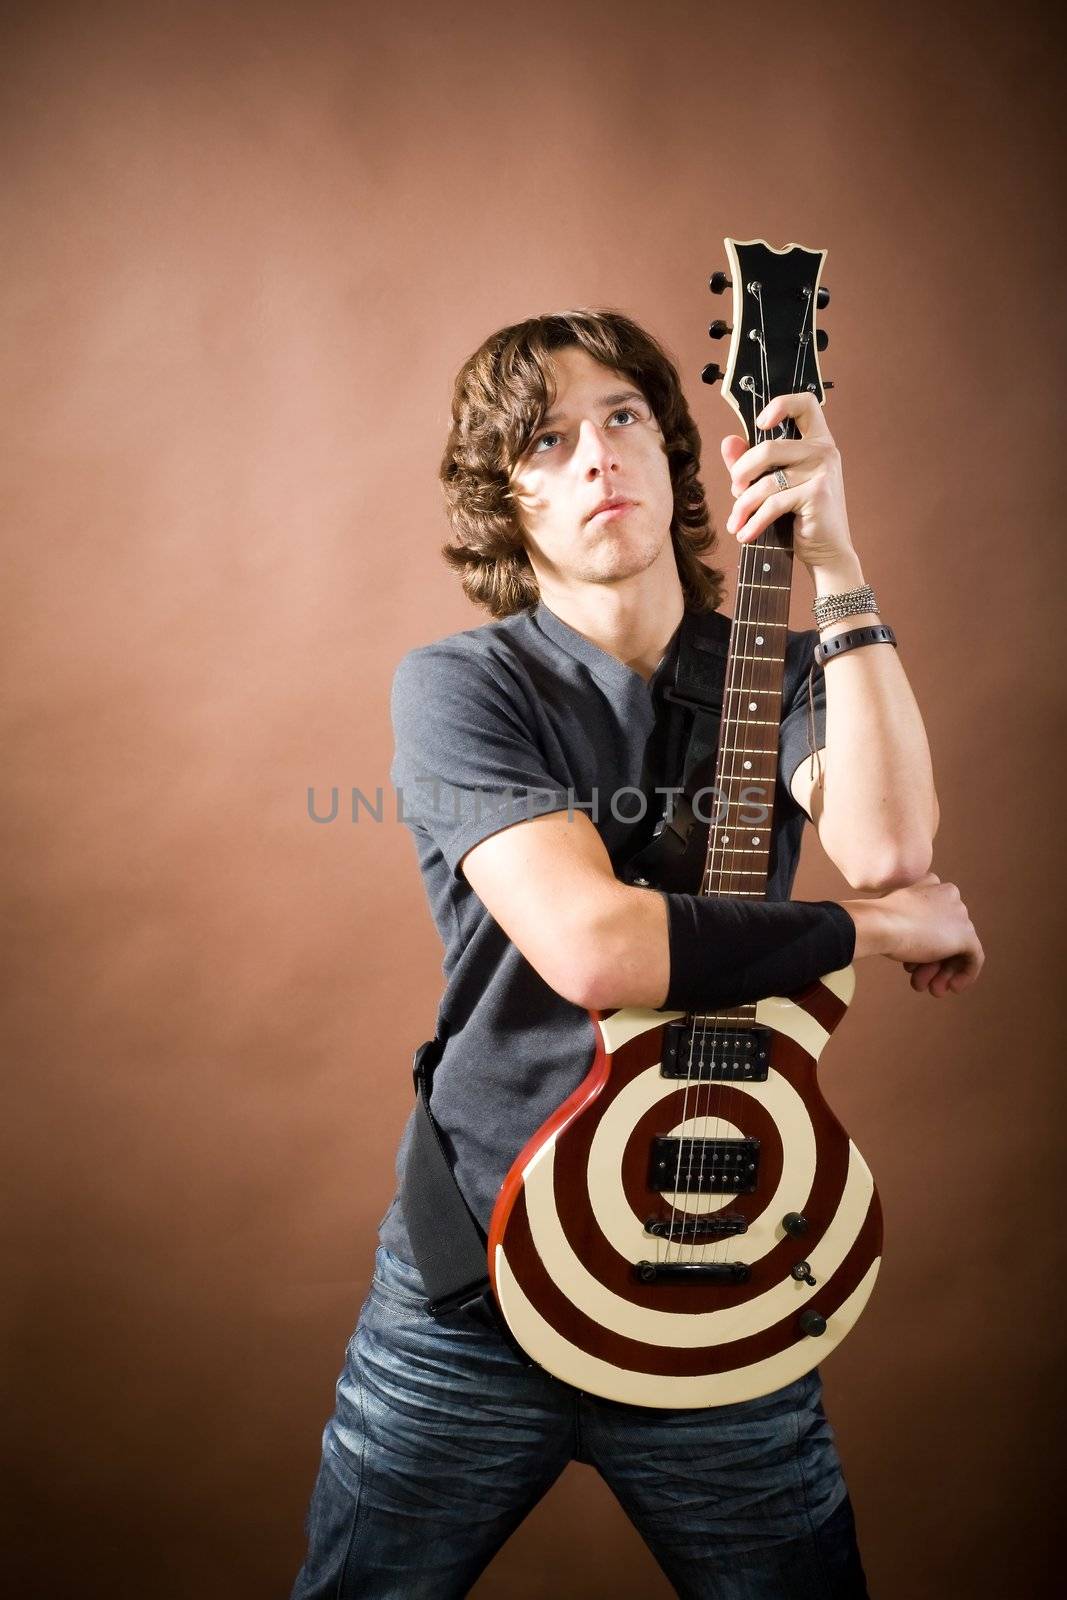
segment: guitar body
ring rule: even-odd
[[[815,1072],[823,1047],[847,1009],[855,979],[847,967],[791,997],[760,1001],[753,1018],[770,1047],[765,1080],[693,1083],[662,1075],[665,1029],[677,1013],[632,1009],[593,1015],[598,1034],[594,1060],[585,1080],[521,1152],[503,1185],[490,1223],[489,1262],[493,1291],[510,1329],[533,1360],[580,1391],[647,1407],[684,1408],[730,1403],[770,1393],[812,1369],[851,1330],[871,1293],[880,1262],[882,1227],[880,1203],[867,1164],[821,1096]],[[758,1139],[758,1175],[750,1192],[704,1193],[656,1188],[649,1160],[656,1138]],[[643,1280],[641,1262],[683,1265],[741,1262],[751,1271],[745,1282]],[[744,1231],[694,1244],[686,1234],[726,1211],[744,1223]],[[676,1235],[674,1242],[647,1229],[656,1219]],[[792,1269],[805,1261],[815,1284],[796,1278]],[[782,1223],[799,1217],[806,1227],[794,1235]]]

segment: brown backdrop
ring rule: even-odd
[[[1049,1270],[1058,1224],[1058,996],[1052,986],[1056,670],[1062,269],[1052,156],[1058,125],[1056,46],[1037,6],[895,5],[530,4],[173,4],[9,4],[4,10],[5,531],[7,1008],[4,1171],[12,1544],[4,1569],[19,1596],[263,1600],[288,1594],[336,1370],[363,1296],[410,1091],[409,1053],[432,1026],[441,962],[407,835],[395,822],[345,821],[345,795],[388,782],[388,686],[398,656],[418,642],[479,622],[436,554],[445,531],[435,477],[454,369],[491,327],[538,310],[614,303],[651,325],[678,357],[705,432],[708,487],[721,525],[730,502],[717,448],[732,416],[698,381],[723,234],[829,247],[831,424],[843,452],[853,533],[927,715],[944,813],[934,866],[961,884],[989,950],[981,987],[961,1001],[915,997],[889,963],[863,963],[859,998],[824,1067],[826,1091],[878,1173],[889,1221],[886,1265],[868,1316],[824,1372],[875,1595],[885,1600],[1037,1593],[1048,1486],[1054,1349]],[[481,1580],[477,1596],[659,1597],[669,1590],[614,1501],[588,1469],[573,1466]],[[797,893],[843,892],[810,839]],[[309,820],[308,786],[324,812],[340,787],[340,820]],[[806,625],[806,578],[797,576],[796,625]]]

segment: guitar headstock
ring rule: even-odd
[[[776,395],[810,391],[822,403],[829,384],[822,381],[817,354],[829,343],[824,331],[816,328],[816,312],[829,303],[829,291],[818,283],[827,252],[807,249],[793,243],[777,251],[762,240],[736,241],[724,239],[730,273],[715,272],[710,281],[711,292],[719,294],[732,287],[733,301],[732,327],[717,319],[708,330],[712,339],[732,335],[725,370],[713,364],[703,368],[702,378],[711,384],[722,377],[724,397],[737,413],[751,445],[765,436],[765,430],[756,429],[755,419]],[[796,435],[791,426],[783,431]]]

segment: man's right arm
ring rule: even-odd
[[[557,811],[500,829],[471,848],[462,858],[461,871],[494,919],[549,986],[570,1002],[593,1011],[629,1006],[662,1008],[678,981],[671,962],[671,896],[624,884],[616,877],[601,836],[586,816]],[[875,899],[839,901],[855,925],[855,959],[880,953],[914,968],[913,984],[938,996],[959,991],[974,981],[982,964],[982,949],[955,886],[938,882],[932,875],[918,884]],[[764,902],[729,902],[730,914],[767,925],[775,921],[776,908]],[[730,965],[731,949],[704,951],[709,968]],[[709,989],[708,1010],[722,1004]]]

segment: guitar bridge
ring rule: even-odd
[[[747,1232],[749,1222],[738,1213],[719,1212],[694,1223],[687,1217],[669,1219],[649,1218],[645,1224],[645,1232],[655,1237],[688,1244],[713,1242],[725,1236],[738,1235]]]
[[[660,1263],[649,1261],[639,1261],[636,1265],[637,1276],[642,1282],[713,1283],[732,1285],[747,1282],[752,1274],[748,1263],[740,1262],[701,1263],[695,1262],[674,1262]]]

